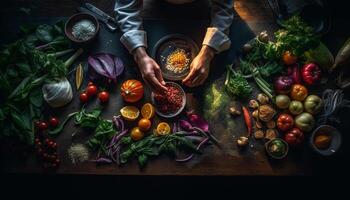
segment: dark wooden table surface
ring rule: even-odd
[[[317,157],[306,147],[293,153],[285,160],[276,162],[268,159],[264,151],[263,143],[255,142],[247,151],[239,152],[234,142],[234,138],[244,134],[244,123],[242,118],[231,119],[226,111],[230,102],[224,94],[220,96],[216,91],[222,90],[223,75],[211,76],[207,84],[196,91],[190,90],[187,94],[188,102],[187,109],[194,109],[205,115],[210,122],[212,131],[222,142],[222,147],[211,146],[205,149],[202,155],[188,163],[178,163],[165,157],[152,160],[145,169],[140,170],[135,160],[121,167],[110,165],[97,166],[89,162],[73,165],[67,157],[66,149],[73,143],[80,141],[71,137],[72,129],[74,129],[73,123],[69,123],[64,132],[57,139],[59,146],[59,154],[62,159],[62,164],[56,173],[63,174],[107,174],[130,175],[305,175],[323,173],[338,173],[332,168],[333,164],[337,159],[338,164],[342,161],[342,157],[328,159]],[[84,2],[90,2],[113,15],[114,0],[85,1],[81,0],[12,0],[0,9],[1,23],[7,25],[12,22],[7,20],[3,16],[12,16],[16,13],[21,16],[20,8],[31,8],[31,17],[56,17],[69,16],[74,13],[77,6]],[[271,32],[277,28],[270,10],[265,0],[236,0],[234,6],[236,13],[236,18],[244,22],[254,35],[263,30]],[[180,20],[190,19],[195,20],[208,20],[208,13],[203,10],[192,12],[188,10],[179,14],[175,12],[164,12],[162,8],[163,4],[158,1],[145,1],[143,15],[145,19]],[[17,173],[39,173],[43,171],[32,154],[28,153],[18,158],[14,158],[1,166],[3,171]],[[118,112],[123,105],[115,102],[122,102],[119,92],[120,81],[113,93],[111,100],[103,116],[109,118]],[[331,36],[326,36],[325,41],[331,41],[332,35],[337,37],[336,42],[333,46],[336,50],[344,39],[346,33],[339,31],[340,27],[336,27]],[[79,109],[79,100],[75,98],[68,108],[55,110],[62,117],[71,112]],[[130,56],[123,52],[124,59],[128,59],[128,64],[130,68],[134,65]],[[123,78],[131,77],[140,78],[134,69]],[[220,104],[217,108],[212,106],[220,99],[229,103]],[[1,155],[7,159],[9,156]],[[333,170],[325,170],[326,167]],[[7,153],[12,152],[9,148]]]

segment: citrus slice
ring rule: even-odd
[[[153,118],[155,114],[155,110],[153,105],[149,103],[145,103],[147,104],[144,104],[141,110],[141,114],[143,118],[149,119]]]
[[[158,124],[156,130],[156,134],[159,135],[166,135],[170,133],[170,126],[169,124],[165,122],[162,122]]]
[[[120,112],[121,114],[124,119],[130,121],[135,121],[138,117],[140,113],[138,108],[134,106],[126,106],[124,107],[120,110]]]

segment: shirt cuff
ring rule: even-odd
[[[127,50],[131,53],[138,47],[143,47],[147,48],[147,36],[145,31],[139,30],[132,30],[123,34],[121,38],[120,39],[121,43],[125,46]]]
[[[224,33],[217,28],[215,27],[210,27],[208,28],[202,44],[205,45],[206,45],[212,48],[217,52],[215,53],[219,53],[230,48],[231,42],[229,37]]]

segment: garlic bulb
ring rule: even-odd
[[[72,100],[73,96],[72,88],[70,83],[69,82],[66,78],[64,78],[59,81],[45,84],[44,84],[42,88],[44,100],[52,107],[59,107],[63,106],[67,104]]]

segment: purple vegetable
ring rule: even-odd
[[[97,53],[99,54],[95,54],[88,57],[88,62],[90,67],[89,74],[90,78],[94,80],[103,77],[108,79],[106,80],[113,80],[115,83],[117,76],[119,76],[124,71],[124,67],[123,63],[120,58],[117,57],[111,54],[105,53]]]
[[[190,140],[195,143],[200,143],[207,138],[201,136],[195,135],[197,136],[190,135],[192,136],[185,136],[185,138]]]
[[[194,155],[193,152],[192,154],[185,158],[181,159],[176,159],[177,162],[186,162],[192,159]],[[209,141],[209,138],[206,138],[199,144],[198,145],[196,148],[198,151],[200,148],[200,147]]]
[[[187,131],[192,131],[193,129],[193,128],[190,122],[189,122],[185,120],[179,120],[179,126],[182,130]]]
[[[189,122],[193,127],[197,127],[203,130],[204,132],[208,132],[209,130],[209,126],[208,122],[198,115],[193,113],[194,112],[189,112],[188,114],[187,112],[187,117]]]
[[[94,162],[102,164],[107,163],[107,164],[112,163],[112,160],[107,158],[100,157],[100,158],[95,159],[97,160],[92,160],[92,162]]]
[[[285,94],[289,93],[290,90],[292,86],[293,82],[292,78],[288,76],[279,76],[275,81],[275,82],[274,86],[276,91],[277,91],[277,93],[281,94]]]
[[[115,145],[116,143],[117,142],[123,137],[128,134],[128,130],[127,129],[118,134],[113,136],[113,137],[110,143],[109,144],[106,148],[108,149]]]

